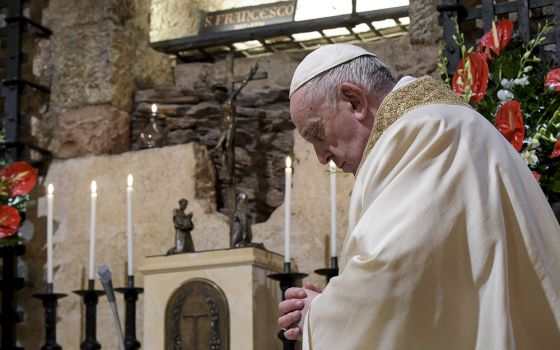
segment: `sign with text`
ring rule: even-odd
[[[199,34],[205,33],[220,32],[236,30],[256,27],[293,21],[295,10],[295,1],[284,1],[275,3],[226,10],[207,13],[203,13],[201,23]]]

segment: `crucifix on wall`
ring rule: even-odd
[[[266,71],[257,75],[258,63],[254,64],[247,75],[239,78],[234,78],[234,63],[233,54],[226,55],[226,78],[224,83],[213,86],[214,95],[216,99],[221,105],[222,129],[215,149],[219,152],[220,161],[223,171],[226,188],[225,206],[228,214],[230,227],[230,246],[232,246],[234,229],[234,218],[237,207],[237,196],[235,176],[235,145],[236,123],[236,100],[239,94],[249,81],[268,78]]]

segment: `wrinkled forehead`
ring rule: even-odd
[[[298,131],[301,134],[305,133],[305,130],[311,126],[319,121],[320,117],[320,107],[317,102],[312,102],[305,98],[305,89],[301,88],[295,92],[292,96],[290,100],[290,116]]]

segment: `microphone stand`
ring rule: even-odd
[[[86,308],[85,323],[85,340],[81,343],[80,348],[82,350],[97,350],[102,348],[96,337],[96,309],[99,299],[99,297],[105,294],[103,290],[95,290],[95,281],[91,278],[88,282],[88,289],[82,290],[77,290],[73,292],[82,298]]]
[[[134,287],[134,275],[128,277],[128,282],[127,287],[114,289],[119,293],[124,294],[125,306],[125,350],[137,350],[141,348],[141,343],[136,338],[136,304],[139,294],[143,293],[143,288],[138,288]]]
[[[112,311],[119,343],[120,350],[125,350],[124,339],[123,335],[117,307],[116,300],[112,283],[112,274],[109,266],[104,264],[98,266],[97,271],[97,275],[104,288],[108,301],[110,307]]]

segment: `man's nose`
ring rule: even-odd
[[[324,165],[328,163],[330,155],[330,153],[326,150],[314,145],[314,149],[318,159],[320,163]]]

